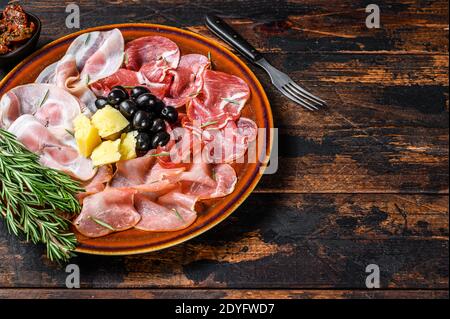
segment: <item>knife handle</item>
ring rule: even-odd
[[[249,43],[238,33],[229,25],[223,20],[217,16],[208,14],[205,18],[206,25],[214,34],[227,43],[248,59],[253,62],[257,61],[262,58],[262,55]]]

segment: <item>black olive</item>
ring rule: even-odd
[[[174,107],[170,106],[167,106],[163,108],[161,112],[161,116],[170,123],[175,123],[178,119],[178,113],[176,109]]]
[[[101,109],[105,107],[108,103],[108,100],[107,99],[103,97],[99,97],[95,102],[95,105],[97,109]]]
[[[133,121],[132,123],[134,128],[138,129],[140,131],[145,131],[149,130],[152,124],[152,114],[148,112],[140,110],[139,109],[134,116]]]
[[[153,133],[155,133],[166,130],[165,129],[166,127],[165,121],[160,118],[155,118],[157,119],[154,119],[150,128],[150,131]]]
[[[165,106],[165,105],[161,100],[157,100],[153,106],[151,107],[153,112],[154,112],[159,115]]]
[[[132,88],[131,93],[131,98],[136,99],[141,95],[146,93],[150,93],[149,89],[145,88],[147,87],[139,86],[135,86],[137,87]]]
[[[150,134],[145,132],[141,132],[137,134],[136,139],[136,151],[141,154],[144,152],[147,152],[151,147],[152,138]]]
[[[118,105],[121,101],[128,99],[128,94],[122,90],[120,89],[113,89],[108,95],[108,103],[114,106]]]
[[[125,117],[129,120],[131,120],[136,112],[138,111],[138,108],[135,102],[131,100],[128,100],[130,99],[122,101],[119,105],[119,109],[122,115]]]
[[[170,139],[170,135],[166,132],[162,131],[164,132],[159,132],[157,133],[153,136],[151,144],[152,148],[156,148],[159,146],[164,146],[168,143]]]
[[[123,91],[128,97],[127,98],[129,97],[128,91],[122,86],[118,85],[116,86],[114,86],[110,89],[113,90],[117,90],[115,89]]]
[[[157,100],[155,96],[149,93],[143,93],[145,94],[141,94],[136,100],[136,102],[139,107],[140,108],[146,110],[150,110],[156,102],[156,100]]]

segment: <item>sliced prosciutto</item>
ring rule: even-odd
[[[237,125],[234,121],[229,121],[224,128],[217,130],[203,130],[203,139],[205,143],[205,146],[203,151],[204,155],[209,163],[228,163],[241,158],[245,155],[251,142],[255,141],[257,134],[257,126],[253,121],[247,118],[241,118],[237,121]]]
[[[29,84],[16,87],[6,93],[0,100],[0,126],[6,129],[19,117],[24,114],[32,114],[46,126],[60,126],[73,132],[73,119],[80,114],[83,109],[77,99],[66,91],[53,85],[43,84]]]
[[[198,182],[191,184],[187,193],[189,195],[196,196],[200,199],[209,199],[214,198],[223,197],[230,194],[234,191],[237,180],[236,172],[231,165],[227,164],[220,164],[213,167],[212,169],[215,182],[212,186],[207,184],[203,184]]]
[[[146,79],[146,85],[150,87],[153,94],[159,98],[163,98],[171,85],[172,75],[167,72],[177,68],[180,58],[180,52],[178,47],[174,42],[167,38],[159,36],[149,36],[136,39],[127,43],[125,50],[125,67],[129,70],[140,72]]]
[[[88,182],[84,185],[85,192],[81,193],[77,195],[78,200],[82,203],[84,198],[90,195],[103,191],[108,183],[109,183],[113,176],[113,169],[111,165],[101,165],[98,169],[96,174],[92,180]]]
[[[15,120],[13,124],[9,127],[8,131],[14,134],[20,142],[22,142],[27,149],[40,156],[40,163],[45,166],[60,170],[80,180],[88,180],[92,178],[96,171],[92,164],[91,160],[85,158],[80,155],[75,147],[62,142],[70,140],[71,135],[58,128],[53,128],[47,127],[43,124],[35,117],[29,114],[25,114]]]
[[[150,197],[144,194],[136,194],[135,199],[135,206],[141,217],[141,221],[134,227],[141,230],[158,232],[167,231],[174,231],[186,228],[194,222],[197,216],[197,215],[193,207],[187,207],[180,205],[173,201],[170,201],[164,205],[155,202],[153,197]],[[180,194],[180,196],[187,196],[189,195]]]
[[[94,112],[95,95],[87,86],[113,74],[121,67],[124,57],[124,40],[121,33],[117,28],[110,31],[97,31],[84,34],[76,38],[72,43],[61,60],[56,65],[52,64],[42,71],[41,75],[36,80],[41,83],[53,83],[65,89],[76,96],[88,106]]]
[[[134,203],[135,191],[130,189],[126,190],[109,188],[101,192],[89,196],[84,199],[82,210],[80,214],[74,222],[76,229],[82,234],[88,237],[98,237],[106,235],[116,231],[122,231],[133,227],[140,221],[141,215],[135,210]]]
[[[116,164],[116,172],[112,181],[111,182],[111,187],[129,187],[142,184],[146,182],[148,172],[149,172],[155,161],[155,158],[151,156],[145,156],[125,161],[121,161]]]
[[[193,98],[203,85],[203,72],[209,67],[210,63],[209,59],[206,56],[198,54],[189,54],[181,56],[181,58],[178,67],[174,70],[170,70],[169,73],[173,75],[173,81],[167,96],[163,100],[166,105],[177,107],[185,105],[189,99]]]
[[[209,70],[204,71],[203,79],[204,83],[200,94],[195,98],[191,100],[187,107],[187,115],[191,121],[195,121],[203,125],[208,124],[208,129],[224,127],[230,120],[235,120],[239,118],[241,110],[245,105],[250,95],[250,91],[248,85],[239,77],[222,72]]]
[[[111,75],[94,83],[90,86],[97,96],[106,96],[110,92],[111,88],[117,85],[126,86],[132,86],[145,85],[146,80],[141,73],[123,68],[120,68],[118,71]]]

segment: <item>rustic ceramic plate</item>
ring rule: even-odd
[[[127,231],[115,233],[104,237],[93,239],[77,234],[79,243],[77,251],[84,253],[111,255],[133,254],[153,251],[163,249],[181,243],[206,231],[225,219],[237,208],[252,191],[259,180],[269,158],[272,142],[270,130],[273,126],[273,121],[269,102],[261,85],[250,69],[237,57],[231,52],[216,42],[194,33],[168,26],[149,24],[121,24],[97,27],[81,31],[61,38],[49,44],[26,59],[10,72],[0,83],[0,96],[13,87],[23,84],[33,82],[42,70],[47,66],[61,58],[72,41],[82,33],[100,30],[108,30],[114,28],[119,28],[127,41],[140,37],[154,35],[161,35],[169,38],[178,44],[182,54],[197,53],[206,55],[210,52],[214,70],[222,71],[239,76],[248,84],[251,90],[251,98],[242,112],[243,116],[249,117],[257,123],[258,127],[266,129],[265,145],[257,148],[257,152],[264,160],[260,163],[233,164],[239,176],[235,191],[227,197],[205,202],[200,206],[198,219],[188,228],[174,232],[146,232],[132,229]]]

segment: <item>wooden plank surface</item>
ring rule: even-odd
[[[45,259],[42,248],[26,244],[7,234],[4,225],[0,221],[0,297],[17,296],[24,292],[37,298],[66,297],[157,297],[180,298],[193,294],[200,298],[214,296],[228,298],[248,297],[313,298],[448,298],[448,133],[448,61],[448,1],[378,1],[381,11],[381,29],[368,29],[364,26],[366,2],[346,0],[327,2],[317,0],[261,1],[210,0],[131,1],[84,0],[80,3],[82,28],[111,23],[136,22],[160,23],[185,28],[213,38],[203,25],[203,15],[208,12],[220,14],[267,56],[268,60],[330,103],[329,110],[316,113],[304,111],[285,99],[271,86],[267,76],[258,68],[250,66],[265,87],[271,102],[276,127],[280,129],[279,158],[280,166],[277,174],[264,176],[252,196],[226,221],[211,231],[189,242],[168,250],[139,256],[107,257],[81,255],[71,261],[80,266],[82,289],[75,292],[64,289],[65,276],[64,267],[53,264]],[[25,7],[40,16],[44,25],[40,46],[73,31],[64,27],[65,2],[23,0]],[[365,268],[370,262],[380,266],[383,290],[365,291]],[[1,78],[11,66],[0,68]]]
[[[44,299],[48,298],[69,299],[150,299],[249,299],[346,299],[350,298],[357,299],[397,299],[401,298],[414,299],[449,299],[448,290],[335,290],[244,290],[222,289],[122,289],[51,289],[0,289],[0,299]]]
[[[271,288],[310,289],[314,288],[365,289],[366,266],[373,263],[379,265],[381,273],[381,287],[397,289],[445,289],[448,285],[448,196],[422,195],[351,194],[347,195],[313,194],[259,194],[252,196],[228,219],[214,229],[184,244],[163,251],[142,255],[115,257],[81,255],[71,261],[80,267],[82,288],[240,288],[244,289]],[[48,262],[43,255],[43,250],[29,244],[25,245],[9,235],[2,229],[0,237],[0,287],[64,288],[66,275],[64,268]],[[261,203],[270,210],[261,208]]]

